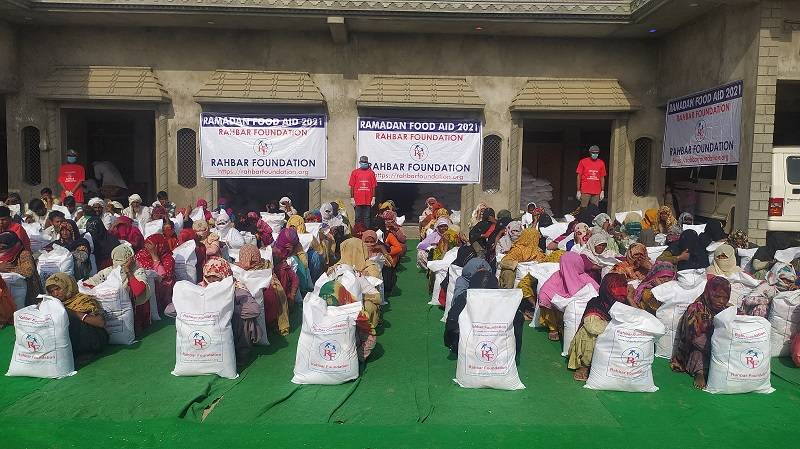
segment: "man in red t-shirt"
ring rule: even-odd
[[[85,174],[85,170],[83,166],[77,163],[77,153],[73,150],[67,151],[67,163],[61,165],[58,176],[58,183],[62,186],[62,191],[60,196],[62,202],[68,196],[73,196],[77,204],[84,204],[83,184],[86,179]]]
[[[605,178],[607,174],[605,163],[599,157],[600,150],[598,146],[594,145],[589,148],[590,156],[580,160],[577,167],[577,190],[576,197],[580,202],[581,208],[585,208],[590,202],[597,206],[605,197],[604,190],[605,182]]]
[[[351,172],[349,183],[351,193],[351,201],[355,210],[355,223],[362,223],[368,230],[370,227],[371,208],[375,203],[375,190],[377,186],[377,181],[374,171],[370,168],[370,164],[367,156],[361,156],[359,160],[359,167]]]

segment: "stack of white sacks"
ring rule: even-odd
[[[521,175],[520,209],[526,211],[527,204],[531,202],[544,209],[545,213],[552,216],[552,210],[549,202],[553,200],[553,187],[549,180],[542,178],[535,178],[526,167],[523,167]]]

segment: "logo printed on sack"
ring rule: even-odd
[[[336,359],[339,353],[338,350],[339,342],[335,340],[326,340],[319,345],[319,351],[320,357],[327,361],[332,361]]]
[[[419,142],[414,142],[411,146],[409,153],[412,159],[419,161],[426,159],[428,154],[428,150],[427,146]]]
[[[639,348],[634,347],[624,350],[621,356],[624,364],[629,367],[632,368],[636,367],[639,363],[642,356]]]
[[[497,357],[497,349],[496,345],[492,342],[488,341],[483,341],[478,344],[476,351],[476,355],[482,362],[487,363],[494,362]]]
[[[211,344],[211,340],[209,335],[201,330],[196,330],[190,333],[190,346],[194,349],[199,351],[207,348]]]
[[[763,352],[756,348],[749,348],[741,353],[741,361],[744,366],[751,369],[755,369],[759,367],[763,360],[764,356]]]
[[[41,336],[35,333],[29,333],[25,335],[26,348],[31,352],[37,352],[44,346],[44,342]]]

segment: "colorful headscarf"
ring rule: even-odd
[[[738,229],[731,233],[728,237],[728,243],[735,248],[742,249],[749,249],[750,247],[749,237],[746,231]]]
[[[66,273],[60,272],[52,275],[45,281],[45,290],[52,286],[58,286],[64,294],[65,298],[61,301],[65,308],[75,313],[101,314],[103,310],[99,302],[93,297],[79,292],[77,283],[73,277]]]
[[[145,244],[149,243],[153,245],[158,256],[162,267],[165,271],[169,273],[173,272],[175,263],[166,239],[162,234],[153,234],[145,239]],[[146,270],[155,270],[155,265],[149,252],[146,248],[141,248],[136,254],[136,261],[139,266],[140,267]]]
[[[213,256],[215,257],[210,257],[203,267],[203,281],[198,285],[205,287],[210,283],[208,279],[211,276],[216,276],[224,279],[233,275],[229,263],[220,257]]]
[[[590,275],[585,272],[584,262],[582,258],[579,254],[572,252],[566,252],[561,257],[559,261],[559,271],[556,272],[545,282],[540,290],[538,301],[541,306],[547,308],[551,308],[551,301],[554,296],[558,295],[565,298],[569,298],[573,296],[587,284],[591,285],[596,289],[600,287]]]
[[[782,262],[776,262],[767,274],[766,273],[765,279],[767,283],[773,286],[780,291],[785,291],[790,290],[788,286],[796,283],[798,276],[793,266]]]
[[[292,228],[283,228],[273,246],[275,251],[279,257],[284,258],[288,257],[294,254],[300,244],[298,234],[296,230]]]
[[[190,240],[197,240],[198,236],[196,232],[192,229],[185,228],[181,230],[181,231],[178,237],[177,245],[180,245]]]
[[[658,230],[658,209],[648,209],[645,210],[643,219],[641,221],[642,229],[651,229]]]
[[[642,300],[645,290],[654,288],[655,286],[660,285],[660,278],[669,277],[669,280],[675,280],[677,273],[675,267],[672,263],[668,262],[657,261],[652,267],[646,277],[644,278],[636,289],[631,301],[631,306],[638,307]]]
[[[718,276],[731,276],[741,271],[741,269],[736,262],[736,251],[730,244],[722,244],[713,252],[713,262],[709,272]]]
[[[588,243],[590,236],[589,227],[586,223],[580,222],[575,225],[574,230],[574,242],[577,244],[584,245]]]
[[[539,241],[542,235],[534,228],[528,228],[523,231],[519,237],[513,244],[511,248],[505,256],[520,263],[533,261],[538,262],[542,262],[546,259],[546,255],[542,251],[539,246]],[[513,222],[521,224],[522,222]]]
[[[23,245],[16,233],[9,231],[0,233],[0,246],[3,246],[0,250],[0,263],[13,263],[17,258],[23,249]]]
[[[236,265],[245,270],[257,269],[259,267],[263,265],[264,261],[257,246],[250,244],[244,244],[239,251],[239,258]]]
[[[286,227],[295,228],[298,234],[303,234],[307,233],[304,219],[299,215],[293,215],[287,220]]]
[[[122,216],[118,217],[117,221],[111,229],[111,234],[119,240],[124,240],[131,244],[137,250],[141,248],[144,242],[144,238],[140,230],[134,226],[133,221],[130,217]]]
[[[674,216],[672,210],[669,206],[661,206],[658,210],[658,220],[657,225],[654,230],[659,233],[666,233],[668,229],[678,223]],[[663,214],[664,218],[661,218]]]
[[[617,273],[609,273],[603,279],[598,292],[598,296],[591,299],[588,302],[582,318],[582,322],[589,316],[595,316],[599,317],[605,321],[611,321],[610,310],[615,303],[625,303],[627,296],[627,280],[624,275]]]

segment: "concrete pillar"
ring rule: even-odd
[[[168,105],[161,104],[155,109],[155,122],[154,126],[155,132],[155,151],[156,191],[167,191],[169,184],[169,173],[177,173],[177,170],[170,170],[169,163],[169,144],[168,119]],[[177,147],[176,152],[171,154],[177,154]]]
[[[612,131],[609,178],[606,188],[606,194],[608,197],[608,208],[611,212],[630,210],[632,203],[632,188],[631,181],[633,177],[633,157],[628,137],[627,127],[628,121],[627,117],[613,120],[612,125]]]
[[[521,188],[522,147],[523,143],[523,120],[516,118],[511,120],[511,127],[508,142],[509,150],[508,154],[509,160],[508,170],[509,174],[508,193],[508,197],[509,210],[512,210],[512,215],[519,207]]]

